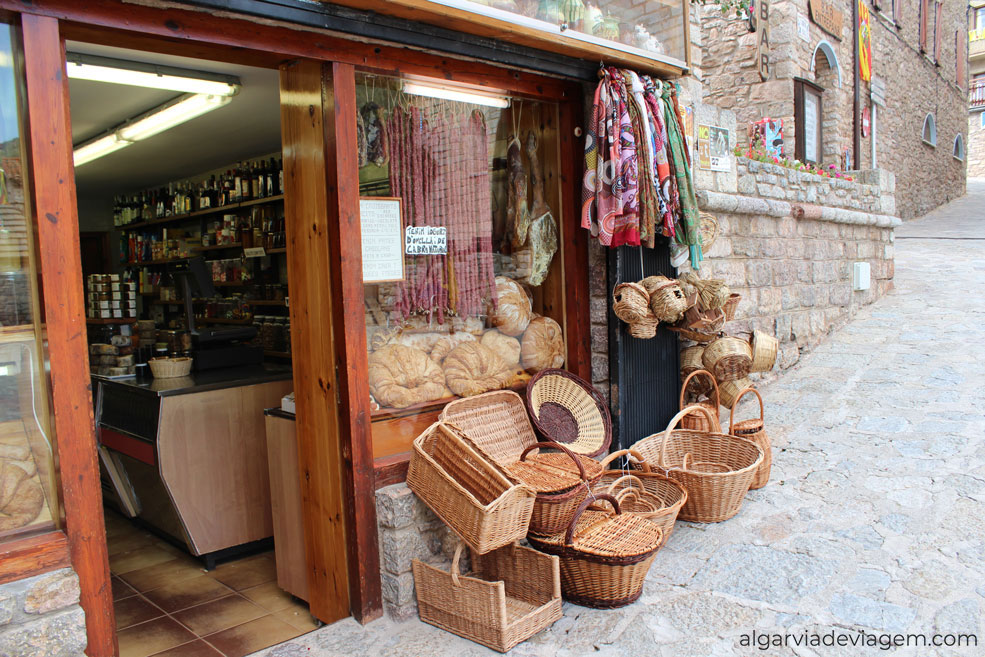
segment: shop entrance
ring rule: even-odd
[[[280,70],[70,41],[66,48],[81,245],[109,245],[100,258],[83,256],[89,357],[117,634],[121,655],[152,655],[174,649],[241,656],[289,639],[349,613],[345,585],[327,592],[309,589],[301,480],[294,414],[290,299],[296,271],[289,273],[288,202],[316,192],[292,186],[301,165],[289,160],[286,182],[282,143]],[[342,572],[330,573],[332,581],[347,581],[342,557]],[[328,307],[320,321],[331,320]]]

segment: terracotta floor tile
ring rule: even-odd
[[[272,553],[267,553],[220,565],[210,574],[215,579],[238,591],[276,580],[276,568]]]
[[[111,577],[112,592],[114,601],[135,595],[136,591],[115,575]]]
[[[123,574],[120,578],[125,582],[139,591],[144,592],[181,581],[201,576],[205,574],[202,564],[188,555],[170,560]]]
[[[164,612],[141,596],[136,595],[114,602],[116,628],[119,630],[163,616]]]
[[[276,612],[275,611],[274,616],[286,622],[296,629],[306,633],[314,630],[319,627],[317,620],[311,615],[306,604],[300,604],[296,603],[290,607]]]
[[[173,555],[153,545],[149,545],[110,556],[109,560],[111,573],[119,575],[175,559]]]
[[[156,654],[151,657],[223,657],[221,654],[202,640],[196,640]]]
[[[206,641],[215,647],[227,657],[241,657],[262,649],[288,640],[303,633],[285,622],[271,616],[265,616],[249,622],[206,637]]]
[[[197,639],[194,635],[171,618],[165,616],[160,618],[136,625],[121,631],[117,634],[119,642],[120,657],[146,657],[188,642]]]
[[[268,614],[267,611],[239,595],[235,594],[175,613],[173,617],[190,630],[201,637],[234,627]]]
[[[169,613],[171,613],[217,599],[229,595],[232,591],[227,587],[208,576],[203,574],[197,577],[172,583],[147,592],[144,594],[149,600]]]
[[[154,538],[149,534],[137,531],[121,531],[112,535],[108,534],[107,538],[108,554],[112,556],[154,544]]]
[[[269,612],[275,612],[295,605],[294,599],[291,595],[279,587],[275,580],[258,586],[241,590],[240,593],[265,609]]]

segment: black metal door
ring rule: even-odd
[[[676,334],[668,330],[662,324],[653,339],[638,339],[629,335],[626,324],[615,317],[609,305],[609,326],[610,382],[615,384],[611,405],[613,424],[613,449],[626,448],[642,438],[664,430],[678,409],[679,375],[679,360]],[[667,240],[663,238],[654,249],[635,247],[622,247],[609,251],[608,260],[609,299],[616,284],[626,281],[640,281],[644,276],[657,275],[675,277],[674,269],[671,265]]]

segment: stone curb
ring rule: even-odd
[[[894,216],[798,203],[790,203],[785,201],[752,197],[704,190],[700,190],[695,193],[701,210],[741,214],[762,215],[777,217],[803,217],[835,223],[855,225],[865,225],[883,228],[893,228],[902,224],[901,218]]]

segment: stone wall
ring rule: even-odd
[[[982,124],[982,119],[985,114],[981,111],[972,111],[968,119],[968,138],[966,144],[966,151],[967,173],[968,177],[985,177],[985,129]]]
[[[68,568],[0,585],[0,655],[15,657],[80,657],[86,645],[86,633],[84,613],[79,604],[78,578],[71,569]]]

